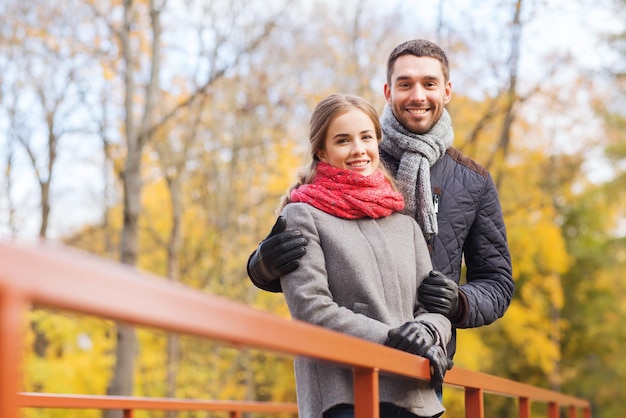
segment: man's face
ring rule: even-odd
[[[423,134],[429,131],[439,119],[446,104],[450,101],[452,88],[450,81],[445,82],[441,64],[437,59],[429,57],[417,57],[413,55],[403,55],[395,61],[391,78],[391,85],[385,84],[384,91],[386,99],[398,121],[409,131],[416,134]]]

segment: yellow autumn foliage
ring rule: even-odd
[[[113,330],[112,323],[103,319],[40,309],[35,309],[29,312],[28,319],[33,326],[27,327],[27,335],[25,339],[28,348],[36,346],[43,347],[40,354],[29,348],[24,352],[24,379],[22,386],[24,391],[85,394],[104,394],[110,379],[113,361],[113,342],[109,335]],[[100,413],[96,411],[64,410],[52,409],[46,412],[46,417],[57,418],[100,417]],[[24,410],[24,418],[41,417],[41,410]]]
[[[168,65],[184,55],[173,37],[166,37],[161,64],[168,70],[160,76],[156,110],[145,119],[164,120],[171,110],[187,102],[195,87],[207,83],[189,107],[182,107],[149,138],[142,158],[143,184],[137,267],[167,279],[168,249],[172,227],[172,201],[166,175],[179,175],[182,212],[180,252],[176,254],[176,280],[189,287],[222,296],[289,319],[289,313],[282,295],[260,291],[251,284],[246,273],[246,259],[275,221],[274,209],[300,167],[307,162],[307,124],[310,108],[328,93],[339,91],[357,92],[381,107],[384,103],[376,77],[382,79],[381,51],[397,41],[389,32],[371,49],[365,39],[330,25],[321,25],[323,36],[308,43],[304,38],[291,39],[298,48],[263,42],[236,58],[238,44],[255,32],[233,27],[237,42],[224,37],[214,51],[200,50],[201,56],[183,58],[183,66],[201,63],[188,74]],[[610,190],[581,196],[577,192],[594,187],[580,175],[583,153],[558,153],[552,146],[552,132],[541,131],[531,116],[517,112],[506,153],[500,142],[504,103],[501,93],[467,96],[456,86],[450,107],[455,129],[455,147],[489,168],[497,184],[505,217],[517,289],[505,317],[486,327],[459,331],[455,366],[492,373],[539,385],[572,388],[571,392],[594,393],[604,405],[622,396],[606,377],[623,378],[626,368],[621,353],[626,336],[622,325],[626,316],[623,239],[624,179],[614,181]],[[295,401],[292,359],[256,350],[239,350],[187,336],[178,336],[180,359],[167,365],[166,332],[137,327],[138,349],[136,354],[134,391],[139,396],[165,396],[167,367],[176,368],[176,396],[186,398],[251,399]],[[24,391],[104,394],[111,377],[116,329],[111,321],[36,308],[29,313],[24,350]],[[90,104],[99,140],[124,137],[122,79],[121,58],[114,34],[124,5],[118,0],[105,3],[93,0],[76,19],[91,24],[105,10],[115,10],[115,18],[101,20],[102,27],[76,45],[67,42],[79,37],[66,26],[68,37],[46,30],[45,13],[62,14],[64,8],[37,7],[34,19],[11,20],[26,38],[11,40],[20,47],[32,39],[44,40],[51,53],[73,50],[82,52],[75,75],[87,56],[96,63],[94,85],[104,84],[102,91],[91,91],[83,79],[79,91]],[[116,260],[123,220],[120,184],[112,179],[106,225],[86,225],[65,242]],[[138,59],[130,76],[139,85],[148,79],[151,45],[148,1],[135,1],[130,34]],[[606,114],[613,128],[597,135],[610,141],[617,175],[623,164],[623,120]],[[110,177],[118,180],[126,151],[120,143],[111,142]],[[45,417],[100,417],[97,411],[45,410]],[[210,25],[189,28],[189,44],[210,39]],[[462,410],[462,393],[451,392],[444,397],[453,412]],[[537,93],[554,103],[563,89],[542,85]],[[133,92],[132,112],[139,112],[147,100],[139,90]],[[89,131],[95,129],[78,123],[58,129]],[[41,411],[26,410],[25,418],[44,416]],[[364,24],[363,37],[375,32]],[[162,416],[139,411],[137,417]],[[346,53],[352,46],[359,59]],[[459,45],[451,42],[451,53]],[[571,91],[579,92],[579,81]],[[597,99],[604,104],[605,93]]]

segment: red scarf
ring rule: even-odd
[[[332,215],[347,219],[356,219],[365,217],[376,218],[385,217],[396,211],[401,211],[404,207],[404,201],[401,193],[395,191],[386,179],[381,170],[377,170],[368,177],[352,171],[333,167],[326,163],[319,162],[316,176],[311,183],[302,185],[291,192],[290,198],[291,202],[304,202]]]

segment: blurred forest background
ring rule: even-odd
[[[517,287],[513,303],[504,318],[485,328],[460,331],[456,365],[591,399],[595,418],[624,417],[626,373],[626,27],[625,0],[388,0],[302,1],[256,0],[3,0],[0,6],[0,237],[25,241],[43,238],[65,243],[158,274],[164,278],[288,317],[282,295],[259,292],[248,280],[245,268],[249,254],[272,227],[279,198],[305,160],[309,114],[317,101],[333,91],[364,95],[382,112],[386,57],[396,44],[410,38],[428,38],[442,45],[450,58],[453,98],[449,107],[456,133],[455,146],[491,170],[498,186],[507,225]],[[32,309],[26,354],[24,390],[54,392],[295,401],[291,359],[250,350],[239,352],[204,341],[49,310]],[[487,397],[486,416],[516,416],[514,400]],[[449,416],[462,416],[462,394],[451,388],[443,392]],[[99,417],[100,412],[30,411],[26,417]],[[145,412],[137,416],[162,417],[164,413]],[[539,405],[536,416],[546,416]]]

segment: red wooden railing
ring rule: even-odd
[[[22,245],[0,240],[0,418],[17,418],[22,407],[122,409],[126,418],[132,417],[135,410],[189,410],[226,411],[234,418],[245,412],[296,412],[295,405],[263,402],[198,400],[21,393],[19,387],[24,315],[32,304],[42,305],[144,326],[220,341],[229,346],[256,348],[293,356],[307,356],[344,364],[354,369],[355,409],[357,418],[378,418],[378,373],[391,373],[424,380],[429,380],[429,362],[422,358],[301,322],[284,319],[239,303],[174,284],[147,273],[79,251],[52,244]],[[445,384],[465,388],[465,417],[470,418],[484,418],[484,394],[488,393],[517,398],[520,418],[531,418],[531,402],[547,404],[548,418],[559,418],[562,409],[572,418],[577,417],[579,412],[586,418],[591,418],[591,404],[586,400],[486,374],[455,367],[446,374]]]

